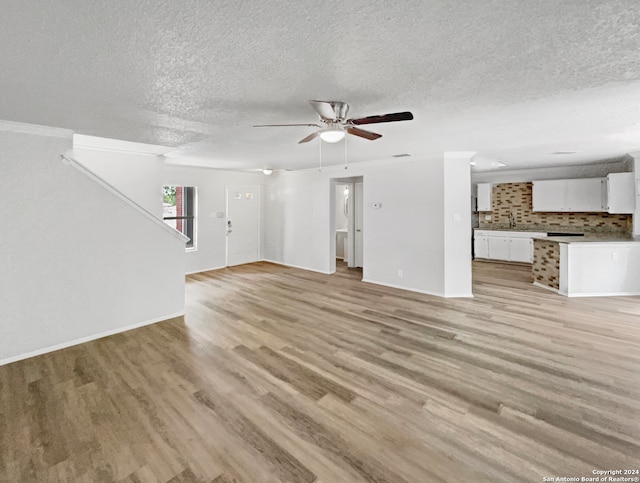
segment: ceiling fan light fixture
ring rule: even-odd
[[[320,138],[324,141],[328,143],[335,143],[339,142],[345,138],[345,131],[341,129],[327,129],[320,132]]]
[[[268,169],[262,169],[263,174],[267,176],[271,175],[273,173],[273,169],[272,169],[266,168]]]

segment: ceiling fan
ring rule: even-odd
[[[308,142],[319,136],[324,141],[330,143],[336,143],[342,140],[347,133],[370,140],[375,140],[383,136],[382,135],[355,127],[358,125],[412,120],[414,115],[410,112],[401,112],[382,115],[377,115],[354,119],[347,119],[347,114],[350,106],[347,103],[339,101],[324,101],[310,100],[309,103],[319,116],[319,123],[285,124],[255,125],[252,127],[311,126],[321,128],[299,141],[299,144]]]

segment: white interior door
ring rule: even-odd
[[[235,186],[228,186],[227,191],[227,266],[237,265],[259,261],[259,187]]]
[[[355,225],[354,236],[354,265],[357,267],[363,267],[363,183],[355,183],[354,204],[354,221]]]

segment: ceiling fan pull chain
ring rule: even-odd
[[[322,141],[320,137],[318,137],[319,153],[319,172],[322,172]]]

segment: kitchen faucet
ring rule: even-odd
[[[514,217],[512,213],[510,211],[509,214],[509,228],[511,229],[515,229],[516,227],[516,222]]]

